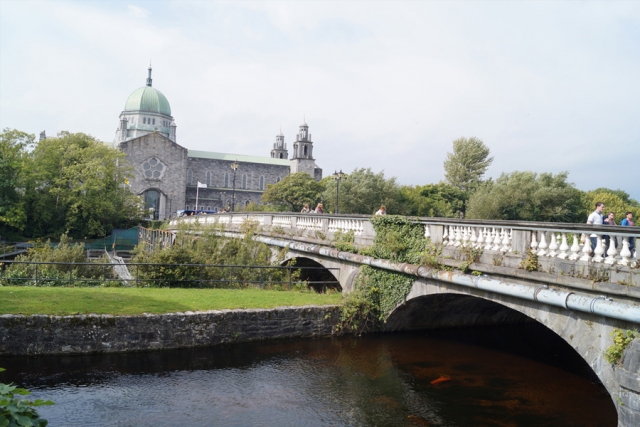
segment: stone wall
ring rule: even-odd
[[[193,208],[196,198],[196,182],[207,183],[207,172],[211,172],[208,188],[201,188],[198,192],[198,207],[212,207],[223,208],[229,203],[232,197],[233,177],[233,171],[230,166],[234,160],[224,160],[189,157],[185,176],[188,176],[190,170],[192,174],[192,183],[186,182],[186,204]],[[279,165],[238,161],[239,167],[236,172],[235,192],[236,206],[244,207],[247,202],[261,204],[261,196],[268,184],[274,184],[289,175],[290,170],[289,165]],[[246,174],[246,188],[243,188],[243,178]],[[263,189],[260,189],[260,177],[263,177]],[[225,186],[225,173],[229,175]]]
[[[335,306],[318,307],[306,306],[302,307],[284,307],[272,309],[231,310],[159,314],[149,314],[134,316],[90,315],[54,316],[40,315],[0,315],[0,355],[34,355],[124,352],[208,346],[228,342],[237,342],[268,339],[302,337],[328,336],[339,319],[339,308]]]

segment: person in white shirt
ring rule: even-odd
[[[595,211],[590,214],[587,220],[587,224],[598,225],[603,225],[603,217],[602,213],[605,206],[603,202],[597,202],[595,205]],[[596,248],[597,240],[597,234],[590,234],[591,248],[593,252]]]

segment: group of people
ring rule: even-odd
[[[302,211],[301,209],[301,213],[313,213],[320,214],[324,213],[323,210],[323,205],[322,203],[318,203],[318,204],[314,210],[309,209],[309,204],[304,203]],[[386,215],[386,209],[385,205],[382,205],[379,210],[374,213],[374,215]]]
[[[604,202],[596,202],[595,209],[589,216],[587,220],[587,224],[600,225],[617,225],[615,219],[615,212],[608,212],[606,218],[603,214],[605,207]],[[624,218],[619,225],[624,226],[634,226],[633,216],[633,212],[626,212]],[[591,247],[595,249],[597,242],[597,236],[591,233],[590,237],[591,243]],[[635,242],[633,236],[629,240],[629,250],[633,252]],[[607,249],[610,245],[611,237],[605,234],[604,239]],[[618,244],[614,237],[614,244],[617,248]]]
[[[324,213],[323,209],[323,205],[322,203],[318,203],[315,209],[311,210],[309,207],[309,204],[304,204],[303,208],[301,211],[301,213],[309,213],[320,214]]]

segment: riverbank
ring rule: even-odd
[[[305,306],[301,307],[281,307],[269,309],[219,310],[126,316],[100,315],[95,314],[62,316],[40,315],[20,315],[6,314],[0,315],[0,355],[33,355],[111,353],[201,347],[231,342],[242,342],[271,339],[329,336],[339,320],[339,306]]]
[[[45,315],[55,315],[60,316],[84,314],[111,315],[121,315],[156,314],[231,309],[271,309],[277,307],[338,305],[343,301],[340,293],[319,294],[314,292],[284,291],[264,290],[251,288],[245,289],[194,289],[172,288],[101,288],[25,287],[0,287],[0,314]]]

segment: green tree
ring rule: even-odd
[[[29,156],[28,149],[34,144],[34,136],[17,130],[5,129],[0,135],[0,234],[5,235],[24,230],[27,220],[26,209],[24,197],[25,185],[25,173],[28,169]]]
[[[375,173],[369,168],[360,168],[355,170],[339,183],[339,212],[353,214],[372,214],[379,209],[381,205],[386,205],[389,213],[397,213],[400,206],[400,188],[394,177],[386,179],[383,171]],[[322,180],[326,188],[322,196],[326,211],[335,212],[336,192],[337,181],[331,175]]]
[[[526,172],[517,171],[509,174],[502,174],[495,182],[491,181],[485,182],[470,198],[468,204],[467,217],[478,219],[499,219],[556,222],[581,222],[585,221],[583,206],[583,193],[567,181],[568,173],[564,172],[558,174]]]
[[[453,141],[453,153],[448,153],[444,164],[445,174],[445,178],[448,183],[466,192],[472,192],[482,182],[482,178],[487,169],[493,161],[493,157],[489,157],[490,151],[488,147],[479,139],[474,137],[468,138],[463,137]]]
[[[405,186],[400,189],[404,208],[402,212],[403,215],[434,217],[458,217],[460,212],[464,212],[464,208],[467,198],[467,194],[458,188],[443,182],[436,184],[429,184],[422,186]]]
[[[303,172],[299,172],[294,174],[289,175],[276,184],[268,184],[266,190],[262,196],[262,202],[274,204],[278,209],[299,212],[306,202],[313,208],[315,204],[320,200],[321,194],[324,189],[324,184],[316,181],[308,174]]]
[[[31,154],[31,167],[25,196],[27,203],[27,216],[29,224],[29,237],[56,236],[67,232],[74,237],[102,237],[116,227],[127,227],[138,222],[141,217],[140,199],[126,188],[125,181],[131,174],[131,170],[124,161],[124,154],[86,134],[62,132],[57,138],[48,138],[39,142]]]

